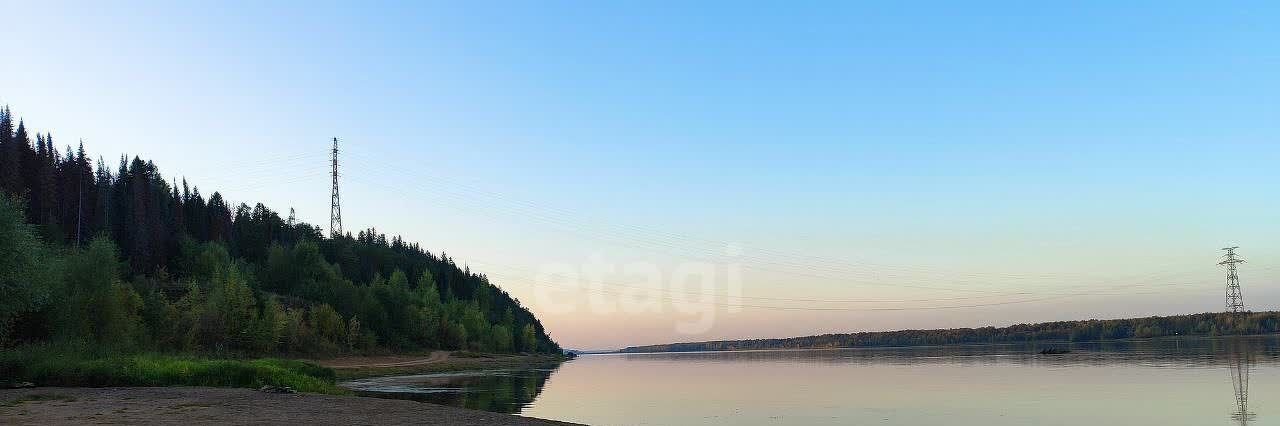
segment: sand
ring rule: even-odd
[[[265,393],[249,389],[193,387],[107,388],[68,388],[42,387],[38,388],[0,390],[0,424],[14,425],[93,424],[168,424],[191,426],[240,424],[303,425],[426,424],[453,425],[567,425],[567,423],[400,400],[298,393],[294,394]]]

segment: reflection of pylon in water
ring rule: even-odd
[[[1238,421],[1240,426],[1247,426],[1257,415],[1248,411],[1249,369],[1250,369],[1248,352],[1240,352],[1232,355],[1230,369],[1236,404],[1236,411],[1232,415],[1232,419]]]

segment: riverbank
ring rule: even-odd
[[[197,387],[103,388],[46,388],[0,389],[0,414],[5,424],[24,425],[111,423],[140,424],[220,425],[227,424],[300,424],[333,425],[366,424],[421,424],[425,422],[448,425],[570,425],[567,423],[400,400],[304,393],[290,394],[266,393],[248,389]]]
[[[350,392],[335,385],[337,380],[396,375],[424,374],[473,370],[491,370],[552,367],[570,358],[560,355],[536,354],[493,354],[464,351],[433,351],[429,353],[367,356],[348,356],[316,360],[301,360],[277,358],[246,359],[210,358],[197,354],[115,353],[68,345],[41,345],[11,348],[0,350],[0,389],[26,382],[41,386],[92,387],[117,386],[201,386],[257,388],[266,385],[288,387],[299,391],[342,395]]]
[[[477,370],[492,370],[516,368],[545,367],[555,366],[570,358],[563,356],[540,354],[487,354],[464,351],[435,351],[427,354],[415,355],[359,356],[307,361],[335,370],[337,379],[352,379],[382,376],[424,374]]]

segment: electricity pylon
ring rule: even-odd
[[[1226,285],[1227,284],[1225,299],[1227,312],[1235,313],[1244,312],[1244,307],[1237,272],[1237,264],[1246,262],[1242,259],[1237,258],[1234,251],[1237,247],[1222,248],[1227,252],[1225,260],[1219,262],[1219,265],[1227,265]]]
[[[332,180],[331,203],[331,211],[330,232],[333,237],[343,236],[340,202],[338,176],[339,178],[338,163],[338,139],[333,137],[332,158]]]

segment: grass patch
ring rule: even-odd
[[[0,351],[0,376],[16,382],[27,381],[43,386],[69,386],[92,387],[119,386],[200,386],[256,388],[266,385],[290,387],[298,391],[334,394],[346,394],[349,392],[335,386],[335,373],[330,369],[301,361],[281,359],[259,359],[249,360],[201,358],[197,356],[150,354],[95,354],[90,352],[51,347],[23,347]]]

